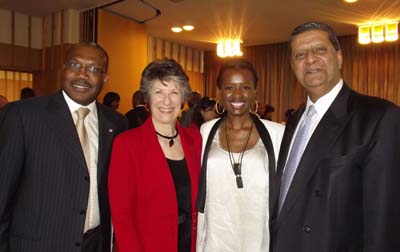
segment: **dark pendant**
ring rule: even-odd
[[[174,139],[178,136],[178,132],[177,128],[175,128],[176,132],[176,134],[175,135],[170,137],[171,136],[167,136],[163,135],[156,131],[156,134],[161,137],[165,139],[168,139],[169,141],[169,147],[172,147],[174,144]]]
[[[233,166],[234,174],[235,172],[237,187],[240,188],[238,189],[243,188],[243,182],[241,176],[241,164],[239,163],[234,163]]]
[[[236,179],[237,187],[240,188],[238,189],[243,188],[243,182],[241,176],[237,176]]]
[[[233,165],[233,169],[236,176],[241,174],[241,164],[239,163],[234,163]]]

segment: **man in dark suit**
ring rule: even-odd
[[[133,109],[132,109],[125,114],[125,116],[128,120],[129,124],[129,129],[130,129],[138,127],[143,124],[146,120],[150,113],[146,108],[145,106],[145,102],[143,93],[139,90],[138,90],[136,91],[135,91],[132,97],[132,103]]]
[[[374,97],[362,95],[350,89],[341,78],[342,57],[338,41],[331,27],[325,24],[312,22],[298,26],[293,32],[289,41],[291,53],[291,66],[299,81],[308,93],[307,103],[288,120],[280,151],[278,163],[278,175],[280,183],[270,190],[276,192],[277,201],[272,201],[274,211],[271,216],[271,244],[272,252],[321,252],[327,251],[350,252],[366,251],[371,252],[400,251],[400,202],[398,198],[400,194],[400,109],[390,102]]]
[[[14,252],[25,251],[34,252],[111,251],[111,229],[107,185],[109,157],[113,138],[128,127],[126,119],[111,109],[97,103],[95,99],[108,79],[107,69],[108,59],[106,52],[98,45],[81,43],[73,46],[66,56],[61,75],[62,90],[52,95],[23,100],[8,105],[2,113],[0,122],[0,252]],[[79,118],[77,111],[86,110],[86,117]]]

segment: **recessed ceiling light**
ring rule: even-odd
[[[190,25],[184,25],[182,28],[186,31],[190,31],[194,29],[194,26]]]
[[[172,27],[171,30],[176,33],[178,33],[182,31],[182,28],[178,27]]]
[[[343,0],[348,3],[353,3],[359,1],[357,0]]]

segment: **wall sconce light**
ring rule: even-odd
[[[398,22],[388,22],[387,24],[386,22],[385,36],[385,40],[388,41],[394,41],[398,40],[399,36],[398,35]]]
[[[372,25],[372,39],[371,39],[373,43],[380,43],[384,41],[384,24],[376,24]]]
[[[367,44],[371,43],[370,30],[371,27],[368,25],[364,25],[366,26],[361,26],[359,27],[358,38],[360,44]]]
[[[368,44],[372,41],[374,43],[380,43],[384,41],[396,41],[398,38],[398,21],[392,21],[388,22],[383,22],[371,24],[363,25],[359,26],[358,31],[358,40],[360,44]]]
[[[217,43],[217,54],[218,56],[223,58],[228,57],[241,56],[243,55],[240,45],[243,42],[239,39],[229,39],[225,40],[222,40]]]

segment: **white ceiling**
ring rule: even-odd
[[[148,4],[160,10],[161,14],[153,19],[143,23],[147,28],[148,34],[152,36],[178,42],[185,45],[207,49],[215,49],[215,43],[220,38],[232,35],[239,36],[243,41],[243,46],[267,44],[287,41],[292,28],[304,22],[315,20],[325,22],[333,26],[338,35],[348,35],[357,33],[357,24],[386,19],[400,19],[400,0],[360,0],[355,3],[349,4],[339,0],[192,0],[123,0],[104,8],[104,9],[137,21],[145,20],[154,16],[156,12]],[[31,0],[0,0],[0,8],[9,9],[32,15],[46,15],[63,9],[72,8],[81,10],[112,3],[112,0],[43,0],[39,1]],[[188,24],[195,25],[195,30],[188,32],[174,33],[170,31],[170,26]]]

